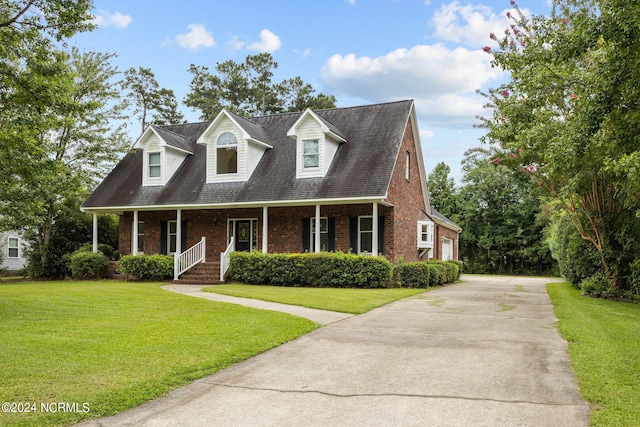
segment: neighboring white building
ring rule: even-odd
[[[23,238],[20,232],[11,232],[4,232],[0,233],[0,249],[2,252],[2,260],[0,264],[0,269],[6,269],[10,271],[18,271],[25,267],[26,261],[25,254],[26,242]]]

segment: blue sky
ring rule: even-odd
[[[415,99],[427,174],[440,162],[448,163],[457,182],[461,179],[460,163],[466,150],[478,146],[482,131],[473,128],[477,115],[483,113],[483,99],[475,90],[497,86],[505,77],[500,70],[490,68],[490,56],[482,51],[482,47],[493,43],[489,38],[490,33],[502,34],[509,24],[506,12],[513,9],[508,0],[462,1],[411,0],[284,0],[184,1],[148,0],[95,0],[95,23],[99,26],[93,32],[77,35],[71,42],[82,49],[118,53],[115,63],[122,72],[131,67],[147,67],[153,71],[161,87],[172,89],[180,103],[188,92],[191,76],[187,71],[191,64],[207,66],[212,71],[217,63],[230,59],[240,63],[249,55],[270,51],[279,66],[274,75],[274,82],[298,76],[315,87],[316,91],[337,96],[339,107],[409,99]],[[517,3],[525,13],[548,14],[550,7],[547,0],[528,0]],[[198,113],[182,106],[182,111],[189,121],[198,121]],[[136,138],[139,125],[131,123],[132,138]]]

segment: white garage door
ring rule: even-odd
[[[445,261],[452,260],[453,258],[453,240],[447,238],[443,238],[442,245],[442,260]]]

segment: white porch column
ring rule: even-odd
[[[93,213],[93,248],[92,246],[93,253],[97,253],[98,251],[98,224],[97,213]]]
[[[264,205],[263,209],[262,228],[262,252],[266,254],[268,249],[268,207]]]
[[[132,239],[132,255],[138,255],[138,251],[139,241],[138,243],[139,227],[138,210],[134,210],[133,213]]]
[[[182,240],[181,219],[181,209],[177,209],[176,222],[176,254],[181,254],[182,252],[181,244]]]
[[[378,203],[374,201],[373,205],[372,236],[372,255],[377,257],[378,253],[378,215]]]
[[[316,205],[315,214],[315,226],[314,233],[315,231],[314,242],[314,251],[315,253],[319,253],[321,248],[320,249],[321,244],[320,233],[320,205],[318,205],[320,204]]]

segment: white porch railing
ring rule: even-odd
[[[174,254],[174,280],[178,280],[179,276],[200,262],[205,262],[206,240],[204,235],[199,242],[181,254]]]
[[[220,258],[220,281],[224,281],[224,276],[228,268],[230,260],[230,253],[235,251],[235,243],[234,236],[231,236],[230,242],[228,246],[225,251],[226,252],[221,253]]]

